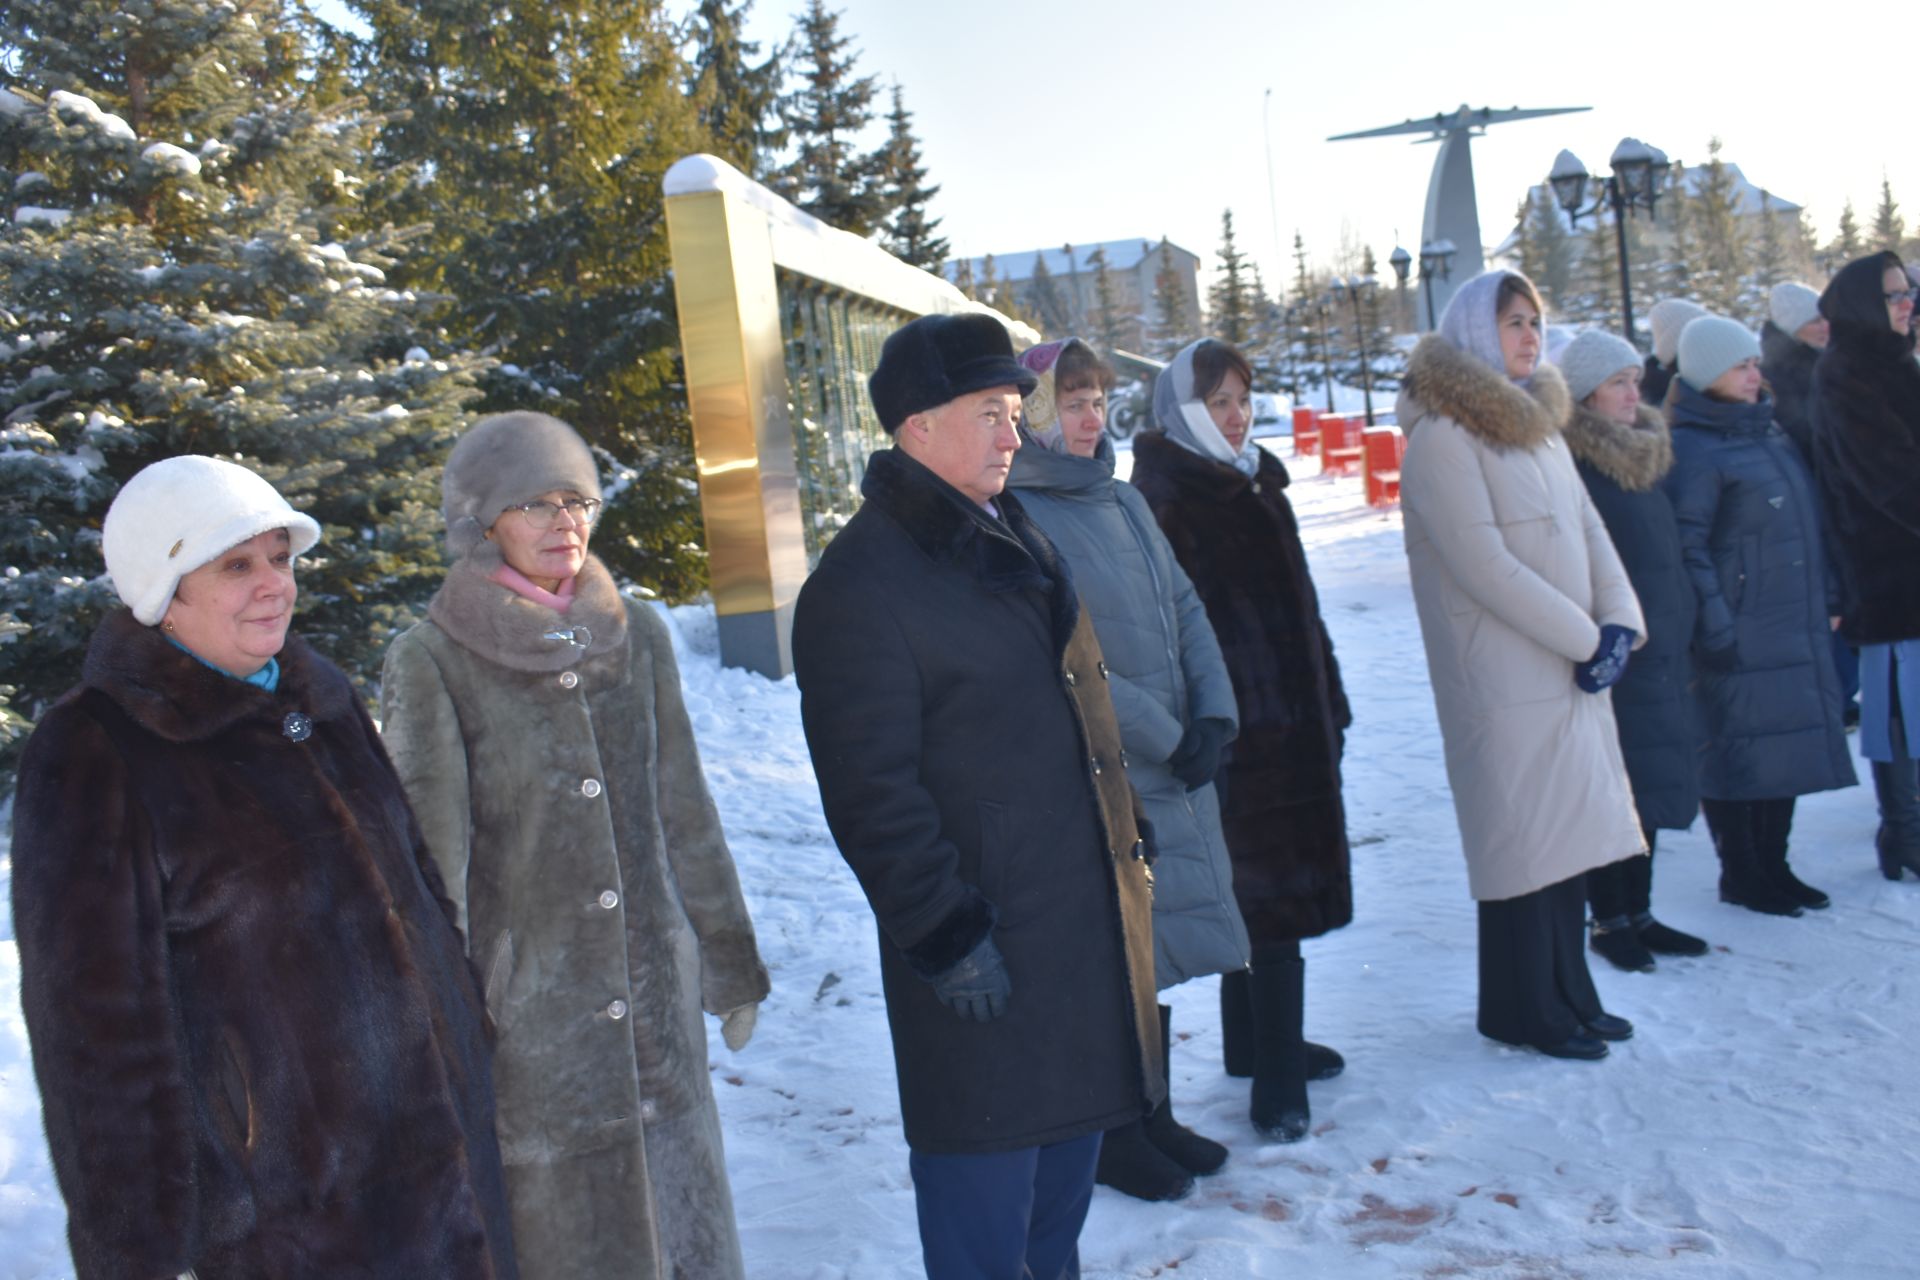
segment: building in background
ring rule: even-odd
[[[1162,269],[1162,247],[1187,310],[1186,317],[1195,327],[1202,310],[1198,285],[1199,255],[1165,240],[1128,239],[950,260],[943,269],[948,279],[989,305],[1001,305],[1004,294],[987,295],[995,289],[1011,293],[1011,301],[1047,336],[1082,335],[1099,340],[1104,326],[1098,294],[1096,253],[1104,260],[1112,316],[1108,348],[1145,353],[1152,345],[1154,328],[1163,321],[1156,313],[1156,280]]]

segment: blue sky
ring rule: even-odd
[[[1456,18],[1415,0],[1182,0],[1104,0],[1099,5],[1025,0],[839,0],[864,71],[901,84],[940,194],[934,207],[958,255],[1164,234],[1211,260],[1223,207],[1233,207],[1242,243],[1272,279],[1297,227],[1315,258],[1331,259],[1344,237],[1385,257],[1397,240],[1414,250],[1434,147],[1397,139],[1328,144],[1326,137],[1460,106],[1592,106],[1587,114],[1499,126],[1473,145],[1484,237],[1497,243],[1524,188],[1542,178],[1563,145],[1600,171],[1618,139],[1631,133],[1689,164],[1703,160],[1712,135],[1756,184],[1807,207],[1824,238],[1850,196],[1863,223],[1870,218],[1884,168],[1911,224],[1920,225],[1920,150],[1909,137],[1920,117],[1920,77],[1907,53],[1912,8],[1867,0],[1826,7],[1764,0],[1735,7],[1676,0],[1667,4],[1458,6]],[[800,0],[755,0],[748,31],[771,42],[787,34]],[[1270,213],[1267,140],[1270,135],[1277,217]],[[1849,51],[1843,66],[1821,58],[1836,47]]]

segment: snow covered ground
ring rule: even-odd
[[[1474,1032],[1474,928],[1395,514],[1365,509],[1357,480],[1319,479],[1308,462],[1292,492],[1356,713],[1347,760],[1357,919],[1348,929],[1308,944],[1309,1033],[1346,1053],[1347,1074],[1313,1087],[1314,1136],[1295,1146],[1262,1145],[1245,1121],[1246,1085],[1222,1075],[1214,980],[1175,989],[1174,1095],[1181,1118],[1232,1147],[1231,1162],[1183,1203],[1151,1206],[1100,1190],[1082,1241],[1087,1280],[1365,1277],[1915,1277],[1920,1265],[1920,886],[1881,880],[1871,854],[1873,803],[1868,787],[1803,800],[1795,840],[1795,867],[1835,898],[1831,911],[1780,921],[1718,904],[1705,829],[1664,837],[1654,899],[1658,914],[1716,944],[1708,958],[1664,961],[1653,975],[1594,970],[1608,1008],[1634,1020],[1639,1034],[1602,1064],[1562,1063],[1488,1043]],[[713,1035],[714,1068],[748,1273],[757,1280],[893,1280],[918,1274],[917,1242],[870,917],[824,826],[801,734],[794,686],[719,667],[710,610],[672,610],[691,712],[775,982],[753,1043],[730,1055]],[[0,919],[0,1280],[70,1277],[20,1018],[12,934]]]

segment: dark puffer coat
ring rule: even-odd
[[[1837,606],[1823,565],[1820,510],[1812,481],[1791,442],[1773,424],[1769,398],[1752,405],[1715,401],[1677,378],[1669,397],[1676,461],[1663,486],[1674,505],[1684,558],[1698,601],[1695,653],[1702,734],[1701,794],[1726,801],[1784,798],[1853,785],[1856,780],[1842,728],[1842,696],[1831,652],[1829,612]]]
[[[797,600],[791,641],[804,725],[829,827],[871,902],[879,927],[881,960],[907,1143],[932,1154],[1000,1152],[1064,1141],[1136,1119],[1164,1093],[1151,932],[1151,884],[1099,644],[1059,555],[1010,494],[1000,495],[998,521],[900,450],[875,452],[861,486],[865,503],[828,546]],[[940,1002],[927,979],[962,959],[990,930],[1012,980],[1006,1013],[988,1023],[967,1022]]]
[[[1263,451],[1254,477],[1183,448],[1159,431],[1136,436],[1132,477],[1207,610],[1229,672],[1240,714],[1240,733],[1227,752],[1222,817],[1241,911],[1254,946],[1317,936],[1350,923],[1353,914],[1349,848],[1342,799],[1341,760],[1345,731],[1353,720],[1290,504],[1284,494],[1290,478],[1282,462]]]
[[[54,1167],[67,1208],[78,1280],[154,1280],[194,1269],[200,1280],[466,1280],[515,1276],[480,999],[448,904],[393,769],[345,676],[291,636],[281,653],[278,691],[270,693],[212,670],[121,609],[104,620],[88,652],[81,684],[46,715],[24,752],[18,780],[12,886],[26,1015]],[[294,712],[310,718],[310,735],[296,742]]]
[[[1843,633],[1855,644],[1878,644],[1920,637],[1920,371],[1909,339],[1889,328],[1881,281],[1885,268],[1900,261],[1888,253],[1852,263],[1837,275],[1819,302],[1832,327],[1832,340],[1816,367],[1812,406],[1818,473],[1826,498],[1832,546],[1845,590]]]
[[[1611,690],[1613,709],[1638,815],[1645,828],[1686,829],[1699,811],[1697,764],[1699,738],[1693,706],[1691,648],[1697,610],[1694,588],[1686,573],[1673,505],[1659,483],[1673,466],[1673,449],[1666,423],[1655,410],[1642,405],[1632,426],[1613,421],[1579,405],[1562,433],[1638,598],[1647,628],[1646,642],[1633,653],[1625,675]]]
[[[1763,324],[1761,334],[1762,372],[1773,394],[1775,422],[1794,444],[1810,469],[1814,465],[1810,417],[1810,397],[1814,367],[1821,352],[1780,329],[1769,320]]]

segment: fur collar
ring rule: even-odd
[[[985,590],[996,593],[1026,590],[1042,591],[1049,597],[1056,656],[1062,655],[1078,619],[1078,598],[1065,562],[1009,489],[994,499],[1002,519],[996,519],[898,448],[877,451],[870,457],[862,485],[863,501],[893,520],[931,561],[967,568]]]
[[[1651,491],[1672,468],[1674,460],[1671,437],[1663,417],[1644,403],[1638,407],[1636,421],[1628,426],[1606,418],[1583,405],[1577,405],[1562,433],[1573,455],[1630,492]]]
[[[207,739],[249,718],[267,720],[277,726],[290,711],[301,711],[319,723],[352,717],[354,693],[344,674],[316,653],[298,636],[290,633],[278,657],[280,676],[277,690],[271,693],[212,669],[171,643],[159,629],[141,624],[123,607],[107,615],[94,634],[83,667],[82,684],[102,692],[139,726],[166,740],[182,743]]]
[[[516,671],[547,673],[560,671],[588,658],[623,651],[627,641],[627,614],[616,584],[600,559],[590,553],[576,578],[574,600],[564,615],[522,596],[488,577],[501,562],[497,545],[483,540],[455,564],[428,606],[428,615],[453,641],[489,660]],[[583,648],[565,637],[583,627],[592,637]]]
[[[1564,427],[1571,415],[1572,403],[1562,375],[1556,367],[1542,360],[1526,388],[1516,385],[1474,357],[1455,348],[1436,334],[1421,339],[1409,361],[1404,398],[1413,401],[1416,412],[1400,414],[1403,428],[1410,432],[1425,412],[1452,418],[1466,431],[1498,449],[1528,450],[1538,446]]]
[[[1195,497],[1224,502],[1235,498],[1257,480],[1270,491],[1285,489],[1290,483],[1290,474],[1279,458],[1264,449],[1259,450],[1257,472],[1250,477],[1233,466],[1201,455],[1175,442],[1162,430],[1140,432],[1134,439],[1135,471],[1160,474],[1176,487]]]

